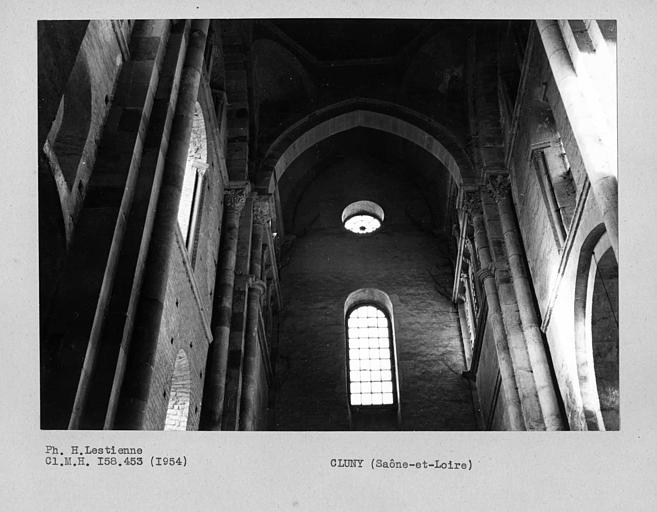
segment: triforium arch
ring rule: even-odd
[[[589,430],[619,430],[619,402],[620,398],[619,379],[618,291],[618,267],[609,238],[603,225],[599,225],[589,233],[582,247],[578,262],[574,309],[576,353],[577,368],[586,424]]]

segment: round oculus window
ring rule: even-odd
[[[382,208],[378,205],[370,201],[358,201],[349,205],[343,210],[342,217],[342,221],[346,229],[357,234],[368,234],[377,230],[381,227],[384,216]]]
[[[379,219],[367,213],[361,213],[351,217],[345,221],[344,225],[347,230],[359,234],[364,234],[371,233],[380,228],[381,224]]]

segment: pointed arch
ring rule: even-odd
[[[317,111],[297,122],[277,138],[270,148],[260,170],[257,182],[258,187],[274,194],[276,185],[291,163],[306,150],[318,143],[332,136],[354,128],[362,127],[383,131],[403,138],[417,145],[435,157],[447,170],[457,186],[475,181],[474,171],[468,156],[449,131],[431,119],[410,109],[393,103],[377,100],[355,98],[338,103]]]

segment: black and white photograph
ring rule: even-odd
[[[618,315],[618,187],[616,157],[616,20],[405,20],[401,19],[185,20],[39,21],[39,237],[41,426],[45,429],[244,430],[619,430]]]
[[[23,457],[4,464],[42,477],[44,497],[7,497],[8,509],[90,510],[89,482],[111,478],[103,485],[107,499],[95,509],[359,510],[486,506],[493,510],[651,510],[655,491],[647,492],[649,460],[657,455],[645,429],[657,419],[645,373],[656,353],[649,342],[654,276],[638,277],[653,265],[649,226],[657,213],[649,198],[655,189],[644,129],[656,106],[628,91],[638,88],[644,96],[655,86],[640,65],[638,77],[623,66],[650,57],[633,53],[632,33],[648,23],[618,9],[275,8],[210,3],[133,11],[50,8],[22,14],[30,50],[16,65],[18,91],[27,87],[30,121],[24,128],[12,112],[2,132],[15,139],[14,129],[26,138],[18,162],[3,149],[6,167],[25,171],[16,198],[7,187],[7,234],[27,256],[7,258],[2,304],[24,307],[6,330],[22,363],[5,363],[11,387],[28,396],[10,430],[22,433],[14,447]],[[104,485],[143,482],[112,497]],[[27,205],[24,216],[9,213],[16,203]],[[66,485],[83,493],[73,501]]]

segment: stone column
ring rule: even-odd
[[[213,340],[210,346],[206,368],[206,375],[200,423],[200,430],[221,430],[221,423],[226,385],[227,364],[235,278],[235,268],[240,217],[241,213],[246,201],[247,188],[231,189],[224,195],[224,211],[223,228],[221,236],[219,260],[215,283],[215,292],[211,325]]]
[[[475,247],[479,258],[481,268],[478,272],[483,284],[488,306],[488,318],[493,334],[507,410],[511,430],[525,430],[525,425],[521,408],[519,396],[503,321],[501,308],[494,276],[491,270],[492,262],[484,222],[481,202],[478,191],[467,192],[464,201],[464,207],[471,217],[474,228]]]
[[[261,299],[266,289],[266,283],[261,279],[262,271],[262,251],[266,225],[270,218],[268,201],[260,199],[254,206],[253,242],[252,243],[250,273],[253,278],[248,296],[247,319],[245,342],[245,347],[239,428],[241,430],[254,430],[257,413],[258,375],[260,352],[258,336],[258,323],[261,306]]]
[[[564,430],[564,424],[553,384],[547,356],[543,342],[540,325],[534,303],[533,295],[525,265],[523,247],[520,240],[510,193],[510,184],[508,175],[498,175],[489,177],[489,189],[498,206],[499,214],[505,241],[505,245],[514,289],[516,295],[522,328],[532,369],[545,424],[547,430]]]
[[[107,123],[103,132],[82,208],[75,226],[75,236],[70,246],[58,289],[54,296],[50,314],[55,331],[67,333],[58,343],[63,349],[55,381],[46,383],[42,403],[48,403],[47,393],[62,393],[58,388],[79,372],[79,379],[68,425],[69,429],[101,428],[104,407],[94,394],[97,380],[105,372],[112,376],[112,356],[103,351],[108,347],[104,337],[113,321],[116,294],[131,294],[130,279],[124,272],[124,256],[130,252],[133,232],[141,227],[128,222],[134,219],[133,212],[139,209],[139,186],[142,182],[144,165],[148,165],[148,150],[146,142],[158,123],[156,93],[164,87],[169,77],[163,77],[171,47],[176,45],[170,20],[148,21],[136,22],[132,38],[130,59],[124,65],[118,78],[115,98],[108,114],[108,119],[121,118],[118,124]],[[70,349],[86,345],[82,369],[76,368],[77,356]],[[89,421],[90,411],[95,417],[92,425]],[[122,122],[129,117],[131,122]],[[120,317],[125,318],[125,310]]]
[[[582,80],[577,76],[557,21],[551,20],[538,20],[536,21],[552,72],[584,163],[596,201],[601,211],[606,230],[608,234],[615,254],[618,260],[618,188],[615,149],[616,140],[608,140],[616,137],[615,133],[605,134],[603,128],[607,124],[597,105],[591,105],[590,95],[583,88]]]
[[[237,256],[235,268],[235,280],[228,350],[226,378],[223,411],[221,420],[222,424],[222,430],[234,431],[239,429],[239,425],[243,372],[244,352],[248,299],[252,278],[250,271],[251,248],[253,239],[253,214],[254,198],[250,196],[247,200],[240,219],[237,246]]]
[[[141,295],[136,311],[135,326],[129,351],[129,355],[114,427],[118,429],[143,429],[148,398],[150,393],[153,370],[168,278],[172,247],[177,227],[177,216],[192,127],[192,120],[201,77],[209,20],[193,20],[187,52],[180,82],[180,86],[163,173],[151,238],[146,259]]]

